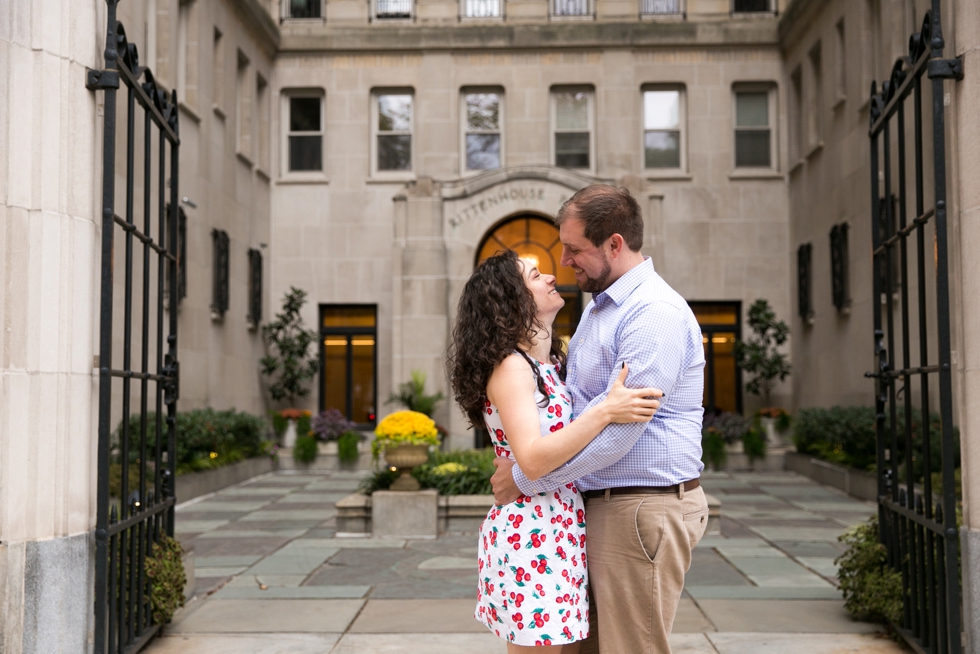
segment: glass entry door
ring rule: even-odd
[[[338,409],[350,420],[360,425],[374,426],[376,414],[376,306],[321,305],[321,376],[320,410]]]
[[[741,338],[741,302],[711,302],[691,301],[689,303],[700,325],[706,361],[703,403],[706,413],[733,412],[740,414],[743,410],[742,397],[741,371],[736,365],[734,354],[734,342]]]

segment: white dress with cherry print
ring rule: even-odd
[[[558,645],[584,639],[588,634],[588,613],[584,501],[573,483],[554,491],[520,498],[514,503],[493,507],[482,524],[480,532],[478,601],[475,616],[498,636],[518,645]],[[535,388],[535,399],[538,403],[542,437],[555,432],[572,421],[571,399],[555,365],[536,362],[549,395],[547,405],[539,389]],[[497,456],[514,459],[496,407],[487,401],[486,421]]]

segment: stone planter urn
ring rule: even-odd
[[[760,421],[768,447],[785,447],[789,444],[786,439],[783,432],[777,430],[776,425],[777,419],[769,417],[761,417]]]
[[[282,446],[285,448],[291,448],[295,446],[297,438],[297,421],[293,419],[289,419],[287,422],[287,426],[285,431],[283,434],[283,441]]]
[[[398,469],[401,473],[389,489],[393,491],[416,491],[420,489],[419,482],[410,474],[413,468],[424,463],[428,460],[428,445],[401,444],[387,447],[384,451],[384,457],[388,464]]]

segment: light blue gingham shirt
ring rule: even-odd
[[[667,486],[697,478],[703,468],[701,443],[704,354],[701,330],[687,302],[656,273],[651,260],[647,257],[590,302],[570,343],[566,381],[572,397],[574,415],[580,415],[603,400],[625,361],[630,369],[626,385],[632,388],[652,387],[664,391],[666,398],[650,423],[610,424],[586,447],[565,464],[532,483],[515,464],[511,472],[518,487],[524,494],[547,492],[574,480],[581,491],[628,486]]]

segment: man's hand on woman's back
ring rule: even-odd
[[[491,484],[493,489],[495,501],[497,505],[501,505],[508,504],[515,501],[523,495],[514,481],[511,470],[515,462],[507,458],[499,457],[494,459],[493,463],[497,469],[491,478]]]

